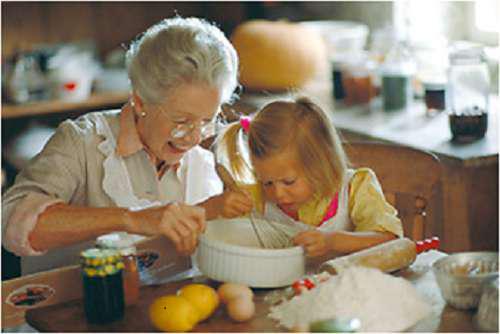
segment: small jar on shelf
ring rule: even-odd
[[[433,116],[440,112],[446,110],[446,78],[430,78],[432,79],[424,80],[422,83],[424,91],[424,99],[426,107],[426,115]]]

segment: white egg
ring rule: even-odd
[[[239,322],[243,322],[249,320],[254,316],[255,312],[255,306],[254,302],[250,299],[243,297],[238,297],[230,300],[227,306],[227,311],[230,317],[234,320]]]
[[[247,286],[242,284],[234,283],[224,283],[219,287],[217,291],[220,299],[223,303],[228,303],[232,299],[242,297],[249,300],[253,300],[253,293],[251,289]]]

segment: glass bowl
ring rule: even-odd
[[[446,302],[452,306],[459,309],[469,309],[478,307],[484,283],[498,276],[498,252],[464,252],[450,255],[436,261],[433,265],[433,270],[442,295]]]

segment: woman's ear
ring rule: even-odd
[[[131,105],[133,108],[136,115],[144,117],[145,116],[145,112],[143,109],[143,102],[139,95],[137,93],[133,92],[132,91],[131,100]]]

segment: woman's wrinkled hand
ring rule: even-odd
[[[199,234],[205,231],[205,210],[200,207],[177,203],[173,203],[164,206],[146,209],[130,213],[133,216],[128,225],[127,231],[133,233],[148,235],[163,235],[173,242],[178,252],[182,255],[191,255],[197,247]]]
[[[175,203],[168,205],[163,214],[159,228],[161,233],[171,240],[180,254],[187,255],[192,254],[196,248],[198,243],[198,235],[205,231],[205,214],[204,209],[195,206],[191,206],[183,204]]]
[[[226,218],[233,218],[245,215],[249,213],[252,210],[253,206],[251,195],[247,192],[241,191],[225,190],[222,194],[215,196],[215,204],[217,205],[218,209],[219,216]]]
[[[326,253],[330,251],[328,240],[328,235],[324,232],[316,230],[311,230],[307,231],[299,232],[292,240],[295,245],[302,246],[308,256],[313,257],[325,255]]]

